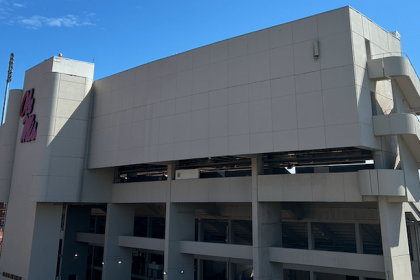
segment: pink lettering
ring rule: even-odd
[[[36,139],[37,133],[37,128],[38,124],[35,120],[35,114],[31,115],[35,101],[34,97],[33,99],[34,93],[34,89],[33,89],[26,91],[23,98],[20,110],[20,117],[24,117],[23,122],[22,122],[24,126],[21,137],[21,143],[25,142],[29,142]]]

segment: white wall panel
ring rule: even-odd
[[[322,14],[237,37],[182,53],[126,71],[98,81],[95,86],[94,117],[92,121],[92,139],[100,142],[89,151],[96,164],[103,157],[110,166],[116,165],[112,157],[122,150],[131,150],[130,163],[138,163],[168,159],[184,159],[192,157],[245,154],[250,152],[299,150],[362,145],[377,145],[371,129],[356,124],[363,122],[371,126],[370,99],[366,73],[363,69],[366,57],[363,37],[372,38],[373,52],[382,52],[384,48],[398,49],[398,41],[392,40],[367,19],[347,7]],[[119,127],[133,123],[130,140],[116,137],[122,130],[111,129],[110,121]],[[319,40],[320,56],[316,61],[313,56],[313,43]],[[101,116],[120,112],[107,120]],[[365,88],[363,92],[355,87],[356,83]],[[110,87],[114,90],[107,96]],[[360,66],[356,69],[353,61]],[[91,168],[100,166],[89,164]]]

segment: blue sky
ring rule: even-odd
[[[95,61],[95,79],[105,77],[151,61],[225,39],[345,6],[350,5],[388,31],[398,30],[401,35],[403,52],[408,54],[416,70],[420,73],[420,0],[382,1],[375,0],[367,1],[327,1],[241,0],[122,0],[118,1],[90,0],[29,0],[0,0],[0,110],[3,102],[10,52],[15,52],[15,67],[10,88],[22,88],[25,71],[48,58],[63,52],[63,57],[90,62]]]

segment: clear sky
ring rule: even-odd
[[[330,1],[320,0],[316,1],[252,0],[123,0],[115,1],[93,0],[0,0],[0,109],[2,108],[10,53],[15,53],[15,66],[10,89],[23,88],[24,73],[28,69],[48,58],[62,53],[64,57],[89,62],[95,61],[95,80],[129,69],[148,62],[232,37],[251,32],[345,6],[350,5],[388,31],[398,30],[401,35],[402,51],[408,54],[416,70],[420,73],[420,0],[404,0],[396,1],[384,0]]]

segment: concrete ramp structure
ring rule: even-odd
[[[420,109],[420,83],[418,75],[407,57],[397,56],[390,56],[382,58],[376,59],[368,61],[368,73],[370,79],[379,80],[395,80],[401,88],[406,101],[412,110],[417,113]]]
[[[400,37],[386,31],[351,7],[338,9],[211,44],[145,64],[95,81],[94,64],[54,56],[26,71],[24,88],[10,93],[6,123],[0,127],[0,201],[7,205],[0,261],[0,279],[39,280],[126,280],[136,279],[151,280],[331,280],[420,279],[420,191],[418,170],[420,162],[420,81],[408,58],[402,56]]]

